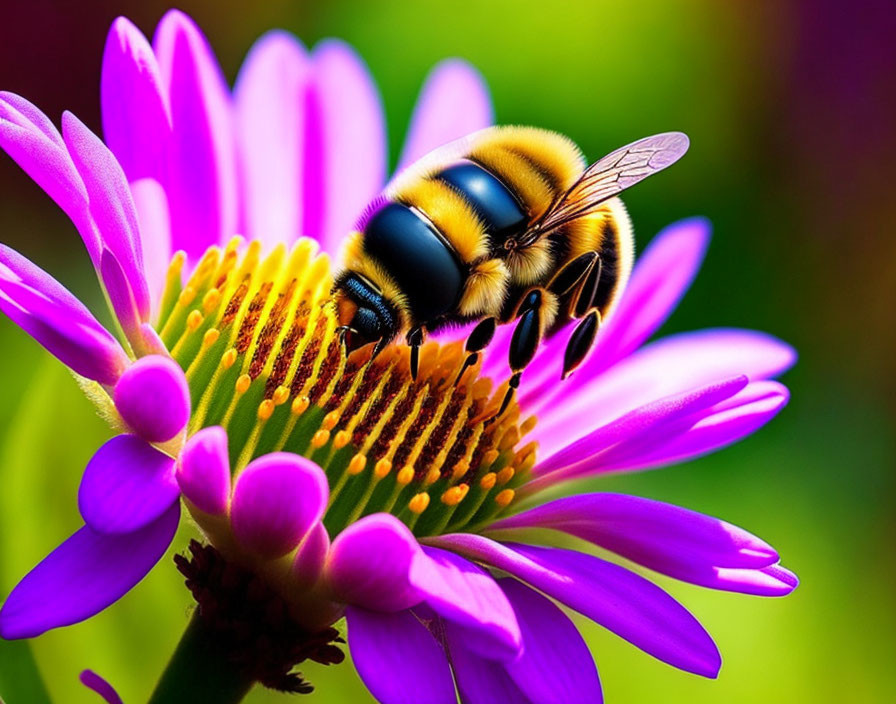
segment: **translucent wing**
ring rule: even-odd
[[[584,172],[580,179],[552,204],[544,214],[532,227],[523,239],[533,242],[541,236],[585,215],[592,213],[604,202],[651,175],[671,165],[684,155],[689,145],[688,136],[679,132],[668,132],[644,138],[617,150],[593,164]]]

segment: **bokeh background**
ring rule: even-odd
[[[272,27],[288,28],[310,45],[329,35],[348,39],[367,60],[384,96],[394,159],[425,72],[442,57],[461,56],[478,66],[491,86],[499,122],[539,124],[571,135],[592,159],[644,134],[678,128],[690,134],[693,147],[688,157],[664,177],[649,181],[627,196],[641,249],[664,224],[696,213],[710,217],[716,230],[704,269],[664,332],[723,324],[768,330],[798,347],[801,362],[786,377],[793,401],[770,426],[738,446],[680,467],[593,483],[595,488],[624,491],[674,502],[742,524],[774,544],[803,581],[793,596],[778,601],[714,592],[660,579],[714,634],[726,660],[719,681],[706,681],[661,664],[591,623],[580,620],[594,651],[608,702],[890,702],[896,692],[896,618],[894,546],[896,267],[896,8],[890,0],[721,3],[710,0],[618,2],[441,1],[209,2],[180,2],[205,30],[231,81],[254,38]],[[4,318],[0,322],[0,590],[3,596],[27,570],[79,524],[74,498],[81,468],[109,433],[60,366]],[[93,667],[115,683],[129,704],[144,701],[185,625],[191,601],[167,559],[132,594],[90,622],[49,633],[29,643],[0,643],[0,692],[9,704],[97,702],[75,679],[82,668]],[[163,0],[121,1],[3,0],[0,27],[0,87],[26,96],[55,118],[69,108],[99,132],[99,69],[105,32],[115,15],[128,14],[148,35],[168,5]],[[102,303],[74,228],[44,194],[4,155],[0,155],[0,239],[39,262],[99,310]],[[304,669],[318,688],[307,702],[361,702],[368,698],[351,667]],[[286,702],[287,697],[257,690],[247,702]],[[32,676],[35,667],[46,682],[44,691]],[[174,544],[181,550],[189,537],[186,529]]]

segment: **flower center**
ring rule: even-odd
[[[262,260],[260,242],[251,242],[240,255],[241,239],[235,238],[223,249],[214,246],[205,253],[185,285],[180,284],[184,258],[180,253],[171,262],[157,330],[172,355],[185,371],[194,405],[189,433],[217,424],[227,429],[233,471],[236,475],[254,458],[270,452],[287,451],[306,456],[324,468],[330,485],[330,502],[323,522],[332,536],[365,514],[383,511],[395,514],[419,536],[443,533],[490,521],[514,500],[514,488],[524,481],[535,460],[535,443],[521,444],[522,437],[534,427],[534,416],[520,422],[520,411],[514,402],[498,419],[493,418],[507,389],[478,376],[478,365],[458,376],[465,356],[461,343],[427,342],[422,349],[417,380],[411,379],[408,347],[392,344],[371,361],[372,345],[346,356],[339,341],[328,256],[316,253],[315,242],[302,238],[289,252],[281,244]]]

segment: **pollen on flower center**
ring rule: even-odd
[[[237,237],[224,248],[212,247],[206,252],[185,284],[181,284],[182,254],[172,260],[158,324],[160,336],[186,374],[194,406],[189,432],[218,424],[227,430],[232,468],[236,475],[253,459],[270,452],[287,451],[306,456],[325,469],[330,488],[330,502],[323,522],[332,535],[363,515],[383,511],[395,514],[420,536],[457,530],[492,519],[513,501],[515,488],[524,480],[535,461],[535,445],[520,443],[536,419],[520,420],[519,408],[513,403],[498,420],[491,420],[505,393],[472,367],[455,383],[465,355],[460,343],[428,343],[422,348],[417,381],[410,377],[408,348],[393,344],[370,362],[371,346],[357,350],[346,358],[339,341],[335,311],[330,298],[332,283],[329,261],[310,240],[300,240],[289,252],[281,245],[262,260],[259,242],[252,242],[240,253],[242,241]]]

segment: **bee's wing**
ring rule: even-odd
[[[571,187],[551,205],[541,218],[533,224],[524,239],[532,241],[576,219],[592,213],[604,202],[651,175],[671,165],[684,155],[689,145],[688,136],[679,132],[667,132],[642,139],[615,151],[591,165]]]

